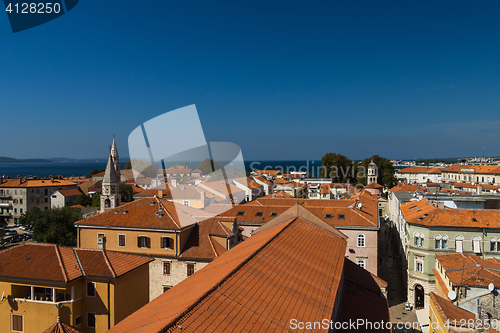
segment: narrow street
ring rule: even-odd
[[[395,323],[409,323],[408,325],[417,322],[417,317],[414,308],[410,311],[405,311],[406,295],[407,287],[404,282],[402,269],[397,247],[398,241],[396,232],[391,232],[386,222],[382,221],[379,233],[378,250],[379,261],[378,272],[378,276],[383,279],[388,283],[388,300],[390,311],[390,317],[393,324],[393,333],[403,333],[405,328],[397,329]],[[411,333],[422,332],[419,329],[407,328],[406,332]],[[380,260],[382,261],[380,265]]]

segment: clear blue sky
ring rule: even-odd
[[[112,135],[116,135],[120,155],[127,155],[127,137],[140,124],[167,111],[196,103],[207,141],[232,141],[240,146],[246,160],[319,159],[327,152],[342,153],[355,160],[377,154],[391,158],[480,156],[485,146],[487,155],[500,155],[500,19],[500,2],[436,1],[234,1],[179,1],[158,0],[124,1],[81,1],[72,11],[49,23],[15,34],[11,32],[6,13],[0,13],[0,108],[1,112],[0,155],[19,158],[63,156],[81,158],[106,156]]]

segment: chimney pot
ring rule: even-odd
[[[163,190],[158,190],[158,196],[159,198],[163,198]]]

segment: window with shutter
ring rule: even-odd
[[[169,275],[170,274],[171,264],[170,262],[163,262],[163,274]]]
[[[23,315],[13,314],[12,315],[12,331],[24,332],[23,331]]]
[[[194,274],[194,264],[187,264],[187,276],[192,276],[190,275]]]

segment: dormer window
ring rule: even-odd
[[[244,212],[243,211],[239,211],[236,216],[243,216],[244,214]]]
[[[332,219],[333,217],[333,215],[331,214],[325,214],[324,217],[326,219]]]
[[[257,212],[255,216],[258,217],[262,217],[263,216],[263,212]]]
[[[277,216],[277,212],[271,212],[270,216],[272,217],[276,217]]]
[[[338,219],[345,219],[345,214],[338,214]]]

